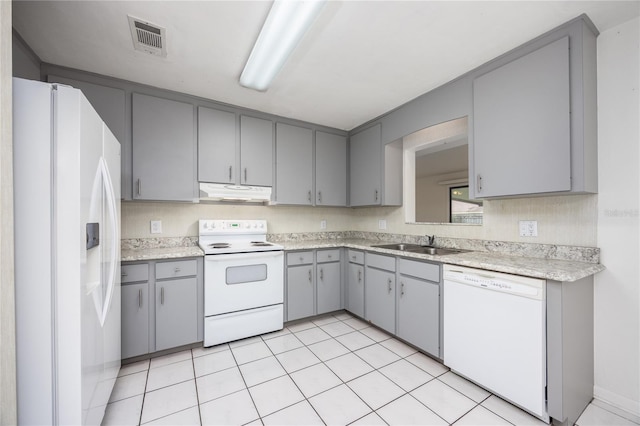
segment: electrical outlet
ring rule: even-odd
[[[519,233],[521,237],[537,237],[538,235],[537,221],[533,220],[529,220],[525,221],[519,221]]]
[[[320,229],[326,229],[327,227],[327,221],[325,220],[321,220],[320,223]]]
[[[153,220],[150,222],[151,232],[153,234],[161,234],[162,232],[162,221],[158,220]]]
[[[380,219],[379,222],[379,229],[384,230],[388,229],[387,228],[386,220],[384,219]]]

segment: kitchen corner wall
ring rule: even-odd
[[[598,37],[598,126],[599,174],[598,245],[601,249],[601,262],[608,268],[595,277],[594,295],[595,381],[594,396],[613,405],[635,414],[640,421],[640,268],[639,264],[640,254],[640,174],[638,169],[640,155],[640,18],[636,18],[604,32]]]
[[[202,219],[245,219],[267,219],[270,233],[321,232],[320,221],[327,220],[327,231],[342,231],[349,230],[383,232],[416,235],[432,234],[445,237],[481,239],[567,245],[596,246],[597,196],[593,195],[562,196],[485,201],[484,226],[425,224],[405,224],[403,207],[337,208],[240,205],[159,203],[143,202],[123,202],[122,207],[122,238],[197,236],[197,220]],[[518,220],[537,220],[539,236],[526,238],[518,235]],[[162,220],[163,234],[150,234],[150,220]],[[386,219],[387,230],[379,230],[379,219]]]

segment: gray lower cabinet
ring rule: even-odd
[[[196,144],[194,130],[194,108],[192,104],[135,93],[132,94],[133,200],[193,201],[196,197]]]
[[[348,250],[347,255],[348,260],[347,273],[347,287],[345,308],[352,313],[363,318],[365,317],[364,294],[364,279],[365,275],[364,266],[364,251]]]
[[[316,131],[315,158],[315,204],[319,206],[347,206],[347,138],[343,136],[327,133],[320,131]]]
[[[399,283],[397,291],[398,311],[397,336],[436,357],[441,357],[440,338],[440,274],[441,265],[414,261],[400,258],[398,262],[399,276]]]
[[[342,299],[340,251],[339,248],[330,250],[318,250],[316,253],[316,300],[317,314],[321,314],[338,310],[343,308]]]
[[[313,205],[313,134],[311,129],[280,123],[276,123],[276,194],[275,199],[277,203],[295,205]]]
[[[395,335],[396,322],[395,320],[396,308],[396,288],[395,257],[385,256],[370,253],[366,253],[365,290],[365,319],[369,321],[373,324]]]
[[[146,262],[142,264],[122,265],[121,271],[122,275],[121,280],[122,285],[121,290],[121,357],[125,359],[149,353],[149,313],[151,300],[149,298],[149,266]]]
[[[315,315],[314,314],[314,284],[313,263],[300,266],[288,266],[287,271],[287,321],[290,321]]]
[[[155,316],[156,322],[156,347],[157,351],[196,342],[197,338],[198,319],[197,310],[197,281],[195,276],[189,278],[160,280],[156,282],[155,294],[156,304]]]
[[[203,278],[203,262],[201,257],[181,260],[137,262],[133,263],[122,263],[122,289],[121,294],[122,320],[121,324],[122,358],[126,359],[197,342],[203,340],[204,315]]]

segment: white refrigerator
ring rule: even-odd
[[[17,378],[18,424],[100,424],[120,367],[120,145],[81,92],[68,86],[18,79],[13,79],[14,194]]]

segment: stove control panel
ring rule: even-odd
[[[199,220],[199,234],[204,235],[242,234],[267,234],[267,224],[266,220]]]

